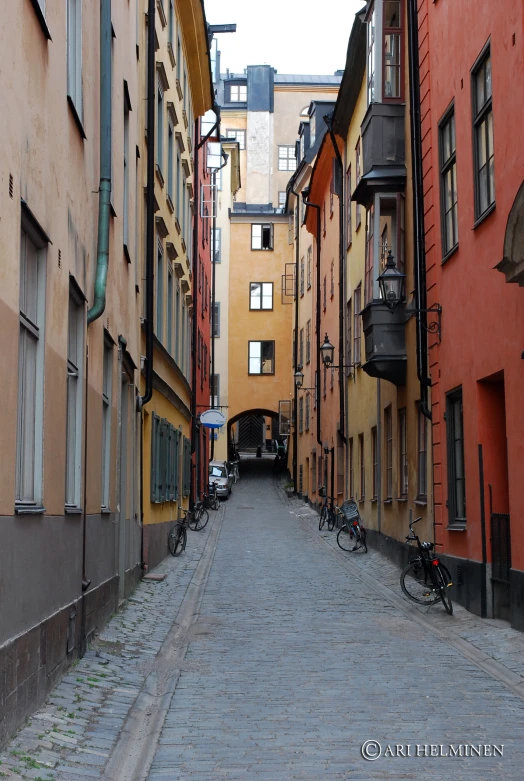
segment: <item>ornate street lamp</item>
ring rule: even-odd
[[[391,251],[389,249],[386,264],[384,271],[379,275],[378,280],[383,301],[391,312],[395,310],[399,303],[404,299],[405,283],[406,275],[397,269],[395,261]]]
[[[378,280],[383,302],[392,313],[404,299],[405,295],[405,281],[406,275],[397,269],[391,250],[389,250],[385,270],[379,275]],[[441,339],[441,318],[442,306],[437,303],[427,309],[417,309],[409,305],[405,308],[406,322],[414,315],[415,315],[419,324],[429,333],[436,334],[440,343]],[[421,320],[420,315],[429,313],[436,314],[436,319],[427,324]]]
[[[320,348],[321,357],[323,362],[325,366],[331,366],[333,362],[334,356],[334,347],[329,341],[328,335],[326,333],[324,342]]]
[[[304,378],[304,374],[299,370],[301,369],[297,369],[297,370],[294,374],[295,385],[298,390],[302,387]]]

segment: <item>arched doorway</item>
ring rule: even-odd
[[[234,450],[247,455],[256,453],[259,447],[264,453],[276,453],[276,442],[279,438],[278,427],[278,411],[257,408],[242,411],[228,420],[227,428],[228,438],[228,453],[231,458]]]

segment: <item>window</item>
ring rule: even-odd
[[[457,182],[456,173],[455,117],[453,108],[441,122],[439,127],[440,143],[441,217],[442,241],[443,256],[447,256],[458,244]]]
[[[335,289],[334,271],[334,267],[335,265],[334,260],[331,261],[330,272],[330,297],[332,298],[334,297]]]
[[[316,371],[315,369],[314,384],[314,392],[313,407],[316,411],[317,405],[317,401],[319,398],[319,373],[318,368]]]
[[[304,407],[304,400],[302,395],[299,399],[299,433],[303,433],[303,427]]]
[[[314,145],[316,137],[316,112],[313,112],[310,117],[310,121],[309,125],[310,131],[310,148]]]
[[[45,244],[29,225],[25,225],[23,220],[21,232],[20,257],[20,316],[18,374],[17,448],[15,500],[19,510],[22,505],[42,506],[43,437],[44,363],[45,340],[44,335],[45,291],[45,265],[46,257]]]
[[[174,194],[173,186],[174,182],[174,130],[171,118],[168,121],[168,159],[167,182],[167,194],[172,206]]]
[[[312,452],[312,468],[311,479],[312,493],[316,492],[317,488],[317,461],[316,452]]]
[[[337,494],[339,495],[344,493],[344,449],[342,445],[338,444],[336,449],[337,455]]]
[[[309,364],[311,359],[311,320],[308,320],[306,324],[306,364]]]
[[[493,130],[492,95],[492,80],[490,50],[488,48],[475,68],[472,74],[473,111],[474,141],[475,195],[475,216],[479,220],[484,214],[495,202],[494,179],[494,153]]]
[[[180,286],[178,280],[176,283],[175,302],[174,325],[176,335],[174,344],[175,352],[174,356],[176,363],[180,365],[180,340],[178,337],[180,326]]]
[[[360,500],[363,500],[365,496],[365,473],[364,450],[364,435],[360,433],[358,438],[359,454],[359,462],[360,484]]]
[[[163,333],[163,310],[164,282],[163,275],[164,277],[163,249],[161,241],[157,238],[157,257],[156,280],[157,285],[156,296],[156,335],[159,340],[162,341]]]
[[[371,430],[372,461],[372,499],[377,499],[378,487],[378,451],[377,432],[377,428],[373,427]]]
[[[173,298],[173,287],[174,283],[173,272],[171,264],[169,263],[167,283],[167,338],[166,349],[171,356],[173,352],[173,307],[174,303]]]
[[[406,408],[398,410],[398,452],[399,462],[398,466],[399,482],[399,498],[407,498],[408,492],[408,471],[407,448],[407,423]]]
[[[385,499],[391,499],[393,494],[393,445],[392,422],[392,412],[391,405],[384,410],[384,435],[385,457]]]
[[[376,14],[374,4],[368,13],[367,30],[367,101],[368,105],[374,102],[375,98],[376,57],[375,36],[375,31]]]
[[[464,438],[462,388],[446,395],[446,417],[448,476],[448,516],[450,525],[462,525],[466,523],[465,469],[464,464]]]
[[[177,190],[176,205],[176,218],[179,226],[181,225],[182,217],[182,188],[183,186],[181,170],[181,160],[179,152],[177,152],[176,163],[176,186]]]
[[[219,395],[220,375],[215,374],[210,376],[210,384],[211,394],[210,403],[212,408],[219,407]]]
[[[305,406],[305,430],[309,432],[310,418],[310,396],[309,392],[306,393]]]
[[[323,309],[325,313],[327,306],[327,277],[328,276],[324,275],[323,284]]]
[[[303,296],[305,291],[305,263],[304,258],[301,258],[300,265],[300,295]]]
[[[247,84],[230,84],[230,102],[247,102]]]
[[[157,166],[160,172],[162,172],[163,166],[163,158],[164,122],[164,94],[162,86],[160,83],[160,79],[158,79],[157,84],[157,136],[156,159]]]
[[[246,131],[242,129],[227,129],[226,132],[226,138],[234,140],[238,142],[240,150],[245,150],[246,146],[245,142],[246,140]]]
[[[374,205],[372,204],[366,212],[366,241],[365,264],[364,306],[372,301],[373,297],[373,272],[374,260],[373,256],[374,242]]]
[[[213,247],[214,249],[214,262],[221,263],[221,228],[217,228],[215,229],[211,228],[211,250],[213,254]]]
[[[345,362],[347,367],[346,370],[346,376],[351,376],[352,352],[352,303],[351,298],[347,304],[347,314],[346,318],[347,328],[346,353],[346,358]]]
[[[220,337],[220,303],[216,302],[214,305],[213,318],[213,330],[212,337]]]
[[[418,453],[417,476],[417,499],[424,501],[427,499],[427,419],[423,414],[419,403],[418,406]]]
[[[271,374],[275,373],[275,341],[249,341],[249,375]]]
[[[67,87],[68,97],[81,123],[83,120],[82,89],[82,0],[67,0]]]
[[[83,370],[84,312],[84,303],[71,287],[69,299],[67,382],[66,465],[66,481],[65,502],[66,508],[80,508],[81,504],[82,423],[83,409],[82,399],[83,395],[83,384],[82,380]]]
[[[310,289],[312,284],[312,246],[309,246],[307,252],[307,289]]]
[[[124,247],[127,249],[129,245],[129,117],[130,105],[127,99],[127,83],[124,81],[124,126],[123,149],[123,240]]]
[[[252,224],[251,229],[251,250],[273,250],[274,246],[273,237],[273,224]]]
[[[303,368],[304,362],[304,329],[302,328],[299,333],[299,366]]]
[[[361,320],[360,316],[361,302],[361,284],[355,289],[353,298],[354,304],[353,320],[354,324],[353,334],[354,350],[354,361],[355,365],[361,365]]]
[[[180,39],[180,35],[178,33],[177,40],[177,46],[176,69],[176,75],[177,81],[180,81],[181,72],[182,56],[181,43]]]
[[[110,504],[110,481],[111,459],[111,421],[112,399],[113,359],[113,343],[105,336],[104,343],[103,372],[102,401],[102,490],[101,505],[103,510],[109,510]]]
[[[352,437],[349,440],[349,495],[350,499],[355,499],[354,469],[354,441]]]
[[[253,282],[250,285],[250,310],[273,310],[273,283]]]
[[[347,244],[348,249],[352,242],[352,210],[351,195],[352,191],[351,172],[351,165],[349,165],[346,174],[346,193],[347,207],[346,222]]]
[[[361,178],[361,163],[360,142],[360,138],[359,138],[356,145],[355,152],[356,161],[355,166],[355,175],[356,179],[355,184],[357,187]],[[358,230],[361,224],[361,207],[357,202],[356,207],[356,230]]]
[[[160,503],[178,500],[179,490],[182,433],[175,429],[173,425],[153,412],[152,417],[151,458],[151,487],[150,498],[152,503]],[[187,440],[183,438],[183,461],[182,466],[185,470],[186,444]]]
[[[278,147],[278,171],[294,171],[296,168],[296,160],[295,145],[282,145]]]
[[[286,191],[279,191],[278,196],[278,208],[283,209],[285,208],[286,200]]]
[[[172,50],[174,39],[174,9],[173,0],[169,0],[168,19],[168,42]]]
[[[384,0],[383,13],[383,99],[400,99],[402,90],[401,75],[401,0]]]

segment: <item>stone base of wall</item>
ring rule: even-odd
[[[512,627],[520,631],[524,631],[524,572],[518,570],[510,569],[510,618]]]
[[[149,524],[143,526],[143,553],[144,561],[147,567],[149,571],[156,566],[169,555],[167,543],[168,537],[168,533],[172,525],[172,521],[167,523]]]
[[[0,649],[0,747],[4,746],[24,722],[45,700],[47,696],[82,651],[81,647],[84,640],[89,638],[105,624],[118,607],[118,591],[119,577],[115,576],[43,621],[28,631],[3,645]],[[126,573],[126,592],[134,589],[141,571],[138,566]]]

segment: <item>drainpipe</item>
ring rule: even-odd
[[[198,227],[200,216],[199,212],[200,206],[199,181],[199,154],[200,144],[196,144],[194,154],[194,179],[195,211],[193,227],[193,293],[194,313],[192,325],[192,340],[193,344],[192,363],[192,377],[191,416],[192,421],[191,438],[191,455],[195,454],[197,436],[201,435],[197,428],[197,420],[196,416],[197,404],[197,364],[198,282],[199,267],[198,260]],[[190,488],[190,507],[192,508],[194,500],[198,500],[198,492],[200,481],[199,466],[195,455],[195,470],[191,469],[191,477],[194,484]],[[199,123],[197,118],[194,123],[194,138],[198,139],[199,129]],[[205,292],[202,288],[202,297]]]
[[[154,282],[155,209],[154,189],[155,179],[155,11],[155,0],[148,0],[148,31],[147,90],[147,134],[148,138],[147,153],[146,250],[146,307],[145,320],[146,342],[145,371],[146,386],[144,396],[137,396],[137,407],[139,411],[151,400],[153,391],[153,352]]]
[[[317,442],[320,446],[322,452],[321,428],[320,391],[321,375],[320,377],[321,358],[320,349],[321,327],[320,295],[321,277],[320,260],[321,262],[321,206],[306,200],[309,193],[309,189],[303,191],[302,195],[305,206],[317,209],[317,247],[316,300],[316,380],[317,423]]]
[[[408,0],[408,47],[409,69],[409,92],[411,127],[411,148],[414,214],[414,246],[415,250],[414,275],[416,309],[423,310],[427,309],[424,228],[423,183],[422,160],[421,125],[418,47],[418,23],[417,0]],[[422,310],[416,319],[417,376],[420,383],[420,410],[431,421],[432,414],[428,402],[428,389],[431,385],[431,380],[428,375],[428,360],[426,322],[426,315]]]
[[[112,40],[111,17],[111,0],[101,0],[100,5],[100,169],[97,262],[93,305],[87,312],[87,326],[102,315],[105,309],[108,265],[109,261],[109,235],[111,180],[111,158],[112,154],[111,143],[112,120],[111,113],[112,89]]]
[[[342,194],[343,190],[343,164],[339,149],[332,128],[333,115],[331,114],[324,117],[335,153],[340,176],[339,181],[339,189],[336,193],[338,197],[339,205],[339,361],[341,368],[344,363],[345,356],[344,345],[344,322],[345,300],[344,275],[344,233],[343,229],[344,221],[344,203]],[[339,415],[340,419],[339,430],[339,435],[344,443],[348,443],[345,433],[345,369],[339,368]]]
[[[299,240],[300,231],[299,227],[300,213],[300,195],[295,190],[291,188],[291,192],[296,197],[296,225],[295,229],[296,233],[295,284],[295,323],[294,356],[295,371],[298,371],[298,338],[299,316],[299,293],[298,289],[299,279],[299,255],[300,251]],[[293,438],[293,473],[294,493],[297,494],[298,452],[298,428],[295,420]],[[296,418],[298,407],[298,389],[294,381],[294,402],[295,416]]]

